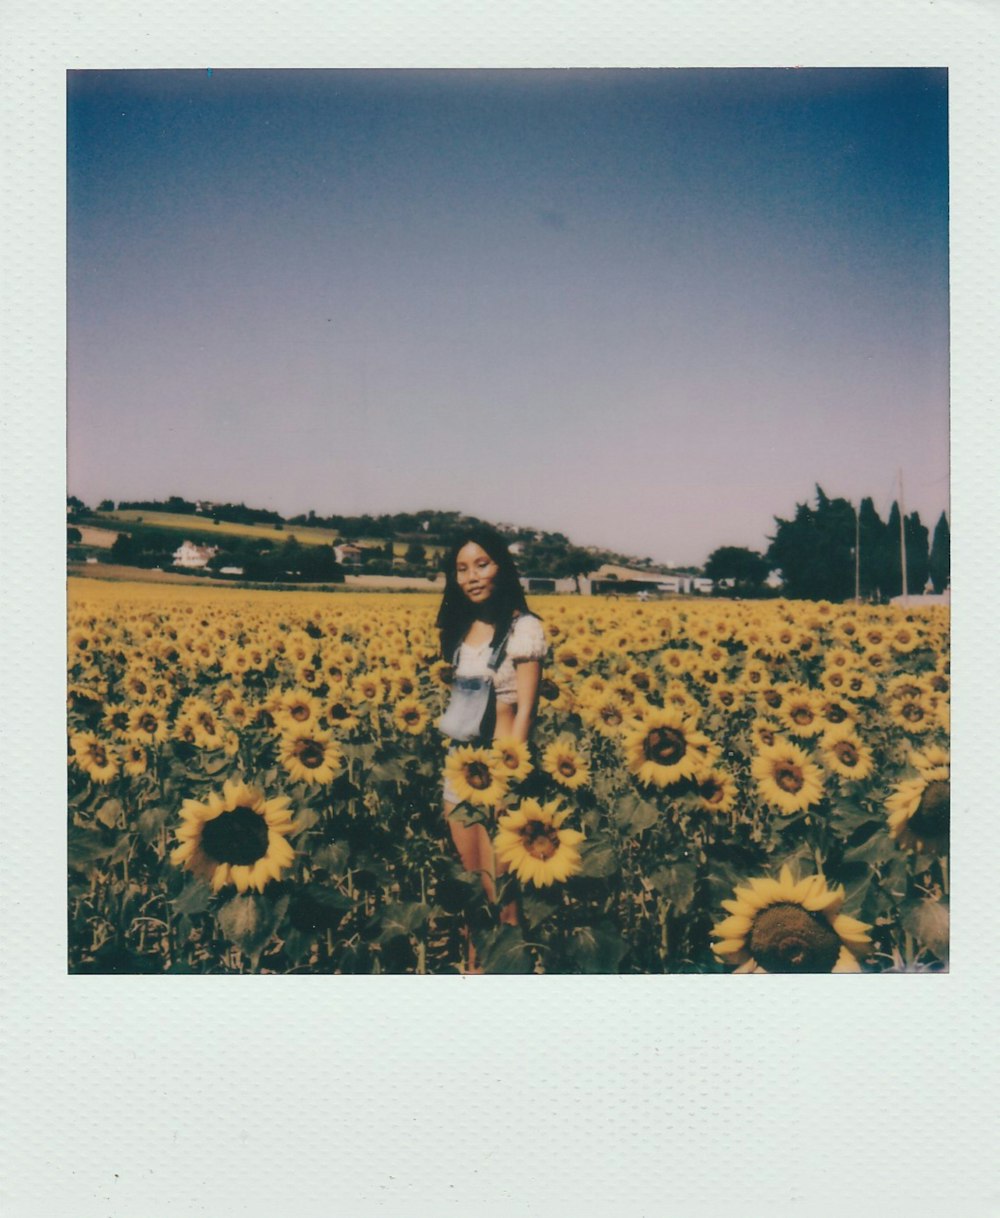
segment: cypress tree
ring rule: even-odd
[[[943,510],[934,530],[929,559],[929,573],[934,593],[941,593],[950,586],[950,528],[945,514]]]
[[[891,598],[902,594],[902,574],[900,544],[900,527],[901,515],[898,502],[893,501],[886,527],[883,560],[882,592],[884,597]]]
[[[929,567],[929,533],[927,528],[921,523],[918,512],[914,511],[906,519],[905,526],[908,593],[913,594],[922,594],[927,584]]]
[[[878,601],[881,593],[884,574],[886,535],[886,526],[877,513],[871,497],[865,497],[861,502],[859,513],[860,555],[860,590],[863,598]]]

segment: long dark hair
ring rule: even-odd
[[[508,632],[515,613],[530,614],[513,557],[504,538],[495,530],[484,525],[468,528],[456,537],[443,562],[446,580],[443,596],[436,622],[439,631],[442,657],[450,662],[458,645],[464,638],[478,611],[461,590],[457,581],[457,558],[460,551],[471,542],[481,547],[498,567],[493,593],[485,608],[494,624],[494,640],[497,644]]]

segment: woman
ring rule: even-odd
[[[437,620],[443,659],[455,663],[455,678],[491,678],[495,697],[493,715],[486,719],[485,738],[476,742],[488,744],[494,739],[512,738],[527,744],[533,723],[546,644],[541,622],[528,609],[512,556],[502,536],[485,526],[465,531],[446,558],[446,585]],[[467,871],[480,873],[489,901],[495,900],[493,843],[483,824],[463,825],[450,815],[460,800],[452,785],[446,779],[444,791],[444,812],[455,845]],[[501,922],[517,922],[516,905],[509,903],[501,912]]]

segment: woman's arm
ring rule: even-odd
[[[515,715],[512,736],[521,742],[526,744],[534,718],[541,676],[541,662],[537,660],[515,660],[516,698],[517,711]]]

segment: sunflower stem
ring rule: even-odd
[[[949,867],[947,855],[942,855],[939,859],[942,882],[942,890],[944,895],[948,895],[949,891]]]

